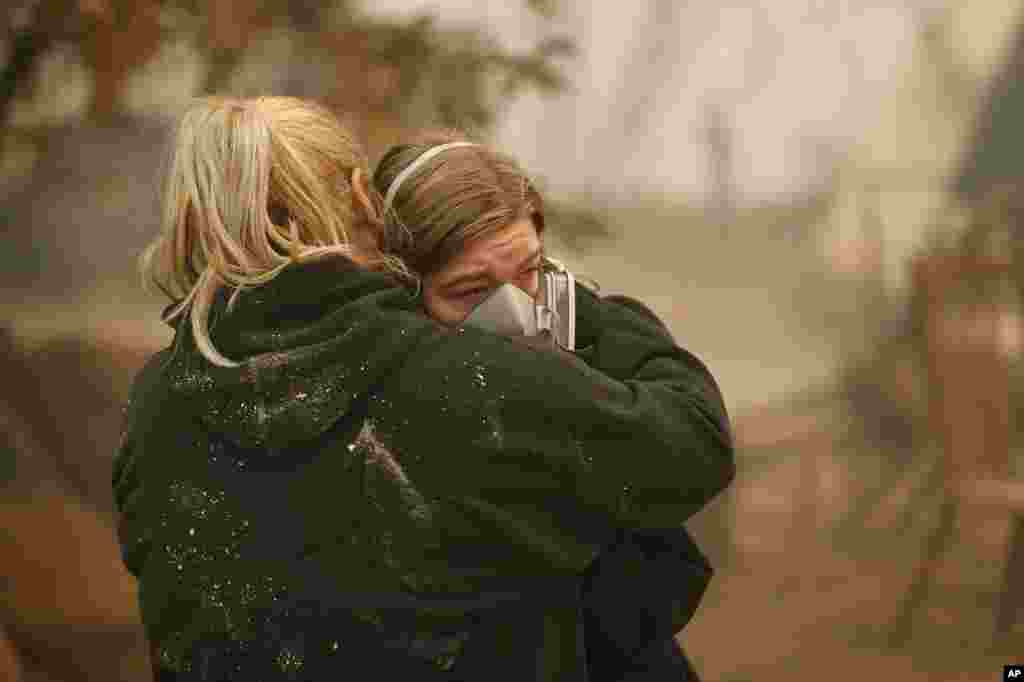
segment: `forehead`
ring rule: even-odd
[[[471,240],[441,271],[455,273],[461,271],[491,265],[516,264],[531,251],[540,246],[540,240],[532,220],[525,218],[516,221],[508,226],[491,234]]]

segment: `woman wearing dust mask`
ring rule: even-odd
[[[566,267],[544,255],[544,208],[540,194],[513,158],[485,145],[474,144],[455,130],[423,134],[418,141],[392,148],[382,157],[374,176],[375,188],[384,196],[383,219],[392,231],[409,233],[402,254],[407,264],[420,276],[420,295],[425,311],[443,324],[491,330],[539,347],[555,349],[564,358],[580,358],[599,371],[616,372],[618,378],[631,382],[639,379],[638,349],[627,346],[628,335],[612,341],[615,336],[646,323],[646,344],[657,338],[665,350],[671,338],[661,321],[641,302],[621,295],[600,299],[589,289],[580,287]],[[697,675],[674,638],[694,613],[712,570],[682,525],[658,530],[618,528],[614,537],[582,575],[579,587],[584,642],[591,682],[606,680],[698,680]],[[579,341],[577,345],[576,300],[582,306]]]
[[[732,479],[733,452],[720,395],[708,371],[648,319],[585,297],[577,299],[577,342],[593,346],[589,362],[521,344],[503,334],[440,323],[424,314],[404,260],[410,235],[382,218],[384,199],[370,184],[365,156],[333,114],[308,102],[285,98],[201,99],[185,114],[178,128],[164,196],[164,228],[142,259],[146,272],[172,299],[164,317],[176,332],[168,348],[152,357],[134,381],[113,477],[124,563],[139,580],[141,612],[162,679],[204,681],[382,679],[447,680],[586,680],[579,576],[618,532],[676,527]]]

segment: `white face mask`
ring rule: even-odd
[[[573,275],[559,262],[548,259],[548,262],[556,269],[545,271],[541,280],[541,298],[544,304],[537,309],[542,319],[539,327],[550,330],[553,338],[560,347],[570,351],[575,351],[575,323],[576,319],[575,300],[575,281]],[[543,319],[545,315],[550,319],[546,324]]]
[[[538,334],[536,307],[535,301],[526,292],[512,284],[506,283],[493,290],[481,303],[477,305],[462,324],[479,328],[503,335],[514,336],[532,336]]]
[[[574,350],[575,334],[575,284],[572,275],[557,263],[558,270],[544,272],[541,277],[539,303],[523,290],[509,283],[499,286],[471,312],[462,324],[509,336],[534,336],[545,331],[549,332],[553,341],[566,350]]]

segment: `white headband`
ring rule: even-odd
[[[404,181],[425,163],[438,154],[446,150],[459,147],[472,146],[478,146],[474,143],[465,141],[457,141],[436,146],[429,149],[423,153],[401,171],[391,184],[385,196],[383,211],[385,216],[390,209],[393,200],[402,182]]]

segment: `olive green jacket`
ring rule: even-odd
[[[187,318],[179,323],[172,346],[151,358],[134,383],[113,478],[125,564],[139,580],[142,617],[163,668],[189,680],[254,679],[333,679],[342,671],[369,661],[380,671],[429,679],[585,680],[578,576],[620,530],[675,529],[733,480],[734,454],[723,400],[709,371],[653,320],[582,290],[577,303],[578,358],[473,329],[448,329],[427,318],[411,295],[384,275],[365,271],[340,258],[290,267],[267,284],[242,293],[231,310],[219,296],[211,316],[213,345],[239,366],[215,367],[197,351]]]

